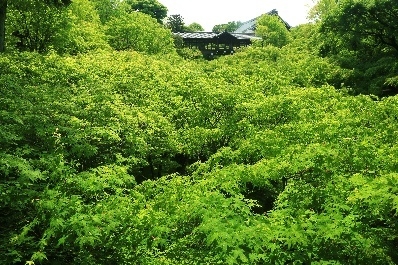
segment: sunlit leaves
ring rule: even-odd
[[[282,47],[288,43],[290,38],[290,34],[284,23],[279,17],[274,15],[264,14],[257,20],[256,31],[256,35],[257,35],[263,38],[263,43],[266,45],[270,45],[278,47]]]
[[[119,17],[114,17],[106,24],[107,28],[106,33],[108,37],[109,43],[115,50],[133,50],[150,54],[161,54],[170,53],[173,49],[173,39],[170,31],[164,28],[147,15],[140,12],[132,12],[134,13],[125,14]]]
[[[5,235],[1,242],[7,248],[4,263],[15,264],[27,261],[78,264],[308,264],[392,264],[396,262],[397,162],[398,110],[396,97],[380,100],[366,96],[353,97],[328,85],[334,77],[335,67],[327,60],[308,51],[298,54],[300,44],[292,43],[280,48],[271,46],[246,48],[232,56],[208,62],[183,60],[175,54],[152,49],[148,39],[143,39],[141,48],[134,51],[99,51],[73,56],[27,53],[4,55],[0,60],[1,70],[0,127],[0,190],[4,225],[0,228]],[[114,17],[107,26],[115,22],[114,31],[135,23]],[[133,16],[143,28],[144,14]]]
[[[53,2],[49,4],[44,1],[32,0],[26,1],[14,1],[10,3],[7,22],[9,26],[7,28],[10,44],[19,50],[26,51],[24,50],[43,52],[48,51],[50,47],[55,43],[58,35],[68,23],[66,10],[67,6],[70,2],[65,0],[66,4],[55,7]]]

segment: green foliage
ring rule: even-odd
[[[148,15],[155,19],[161,24],[163,20],[167,15],[167,7],[166,7],[156,0],[126,0],[126,3],[130,6],[131,10],[131,12],[135,12],[137,11]]]
[[[185,26],[184,20],[182,16],[178,14],[176,14],[168,17],[167,16],[166,26],[173,32],[184,32]]]
[[[199,24],[195,22],[191,23],[190,25],[186,26],[184,20],[182,16],[178,14],[174,15],[170,15],[169,17],[167,17],[166,23],[166,27],[170,29],[173,32],[193,32],[204,31],[203,27]]]
[[[219,24],[214,26],[212,30],[212,32],[220,33],[223,32],[233,32],[239,28],[243,23],[240,21],[232,21],[225,24]]]
[[[288,30],[285,25],[278,16],[272,15],[264,14],[257,20],[256,33],[259,36],[263,38],[263,43],[266,45],[272,45],[277,47],[281,47],[287,44],[290,39],[290,35]]]
[[[391,48],[398,52],[398,44],[396,39],[398,34],[398,23],[397,19],[398,13],[397,2],[388,0],[378,1],[361,0],[359,1],[340,1],[337,5],[322,21],[322,29],[327,32],[331,32],[345,39],[349,46],[354,49],[357,49],[357,46],[369,43],[374,43],[384,48]]]
[[[319,0],[311,9],[309,13],[309,18],[315,21],[318,21],[323,19],[329,14],[334,11],[334,10],[338,5],[338,1],[334,0]]]
[[[177,52],[182,58],[190,60],[201,59],[203,59],[203,55],[201,51],[199,49],[195,48],[182,48],[184,47],[177,49]]]
[[[395,1],[372,1],[362,0],[360,1],[320,1],[314,10],[314,12],[319,21],[319,48],[321,55],[333,58],[348,74],[341,82],[348,86],[352,87],[355,94],[363,93],[383,96],[392,95],[397,93],[397,87],[395,83],[387,81],[396,76],[395,65],[395,61],[398,49],[398,45],[396,40],[398,27],[396,18],[398,13]]]
[[[8,2],[6,1],[1,1],[0,4],[0,52],[4,52],[5,50],[5,38],[6,34],[5,25]]]
[[[130,10],[130,6],[124,1],[112,0],[90,0],[94,5],[97,12],[102,23],[102,24],[106,24],[112,17],[118,17],[122,15]]]
[[[318,56],[317,25],[308,25],[292,30],[292,40],[282,47],[271,45],[244,48],[232,56],[225,56],[212,61],[183,59],[174,52],[170,31],[163,28],[152,18],[139,12],[110,16],[106,31],[110,45],[118,51],[89,45],[101,38],[101,26],[90,2],[78,0],[68,8],[68,20],[79,33],[65,39],[65,54],[52,52],[41,54],[33,52],[7,53],[0,56],[0,247],[0,264],[292,264],[397,264],[398,164],[397,160],[398,100],[397,96],[381,99],[364,95],[352,97],[345,89],[337,90],[332,86],[346,74],[331,58]],[[389,58],[380,58],[379,67],[369,68],[369,76],[385,73],[387,65],[395,65]],[[396,84],[396,75],[391,75],[387,82]],[[131,37],[137,37],[134,42],[121,43]],[[76,41],[77,36],[89,36],[80,42]],[[165,47],[155,41],[166,40]],[[89,28],[99,30],[95,35]]]
[[[198,23],[194,22],[192,23],[187,26],[186,25],[185,31],[188,32],[193,32],[204,31],[204,28]]]
[[[60,53],[64,53],[75,54],[97,49],[105,49],[109,47],[106,41],[104,31],[100,25],[100,22],[97,14],[93,7],[92,3],[87,0],[78,0],[66,7],[62,6],[56,8],[41,1],[21,1],[13,2],[10,9],[8,22],[11,25],[7,28],[9,32],[8,38],[9,43],[19,50],[46,52],[50,50],[54,50]]]
[[[65,28],[65,32],[61,33],[54,48],[59,52],[72,54],[83,53],[93,50],[110,48],[107,43],[103,27],[101,25],[100,20],[91,2],[87,0],[75,0],[68,9],[68,16],[69,26]]]
[[[45,52],[53,45],[62,29],[67,22],[67,15],[65,6],[58,7],[58,8],[48,4],[43,1],[35,0],[24,1],[24,0],[10,2],[7,18],[7,27],[9,43],[19,50],[26,51],[32,51]]]
[[[150,54],[161,54],[170,53],[173,49],[173,41],[171,32],[160,25],[152,18],[145,14],[138,12],[135,12],[127,14],[120,17],[113,17],[106,25],[106,34],[108,38],[109,45],[116,50],[133,50]]]

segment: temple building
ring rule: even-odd
[[[196,47],[203,53],[205,57],[209,57],[219,55],[233,54],[235,49],[238,48],[247,46],[251,44],[253,39],[257,39],[261,40],[261,38],[256,37],[243,34],[223,32],[224,33],[204,32],[182,32],[180,33],[173,33],[174,35],[179,36],[183,39],[184,46],[188,48],[192,48]]]
[[[233,32],[233,33],[238,34],[252,35],[253,37],[255,34],[257,20],[262,16],[259,16],[243,23],[240,27]],[[279,18],[285,25],[288,30],[292,27],[291,26],[279,16],[278,11],[275,9],[273,9],[273,10],[265,14],[272,15],[280,17]]]
[[[233,54],[237,48],[244,47],[252,44],[252,40],[261,40],[261,38],[255,36],[256,22],[260,16],[243,23],[238,29],[233,32],[224,32],[220,33],[210,32],[177,32],[173,34],[182,38],[184,47],[191,48],[198,48],[206,58],[211,58],[217,55],[222,55]],[[288,29],[290,29],[290,25],[280,18],[277,11],[275,9],[265,14],[278,16]]]

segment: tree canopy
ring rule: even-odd
[[[144,13],[149,15],[154,18],[160,23],[162,23],[163,19],[167,16],[167,7],[160,3],[159,1],[155,0],[126,0],[126,3],[130,6],[132,11],[136,11]]]
[[[204,31],[204,28],[198,23],[194,22],[190,24],[185,27],[185,31],[189,32],[193,32]]]
[[[95,8],[100,18],[102,24],[104,24],[109,21],[112,17],[119,17],[126,13],[132,12],[131,11],[131,7],[126,1],[112,0],[91,0],[91,2],[93,2]]]
[[[393,49],[398,53],[398,0],[383,0],[379,1],[359,0],[357,1],[345,0],[339,2],[324,18],[322,22],[322,30],[326,32],[331,32],[338,35],[343,38],[354,48],[360,42],[368,42],[370,41],[379,46]]]
[[[71,0],[48,0],[44,1],[34,0],[30,1],[20,0],[16,1],[0,0],[0,52],[4,52],[6,45],[6,19],[9,8],[13,13],[8,15],[13,20],[8,31],[13,33],[15,37],[19,39],[18,44],[21,49],[36,50],[42,51],[46,49],[49,44],[53,40],[60,25],[64,23],[63,18],[65,17],[64,10],[71,2]]]
[[[272,45],[277,47],[281,47],[285,45],[289,42],[289,32],[285,25],[278,16],[265,14],[257,19],[256,26],[256,35],[262,37],[264,44],[268,45]]]
[[[320,52],[323,56],[330,56],[347,71],[351,78],[346,78],[345,85],[351,86],[356,93],[371,93],[379,95],[395,94],[398,90],[398,84],[396,76],[396,57],[398,54],[398,47],[397,43],[398,33],[398,3],[396,0],[392,1],[376,1],[364,0],[350,1],[346,0],[342,1],[333,1],[325,0],[319,2],[315,9],[319,11],[319,20],[317,24],[319,28]],[[328,10],[324,7],[330,7]]]
[[[169,15],[171,16],[167,17],[166,26],[173,32],[184,32],[185,26],[184,18],[179,14],[175,14],[173,15]]]
[[[120,17],[113,17],[106,25],[106,33],[110,46],[117,50],[133,50],[151,54],[163,53],[163,54],[171,52],[173,49],[173,41],[171,32],[158,24],[156,20],[147,15],[140,12],[133,12]]]
[[[198,23],[194,22],[189,25],[185,25],[184,19],[180,14],[176,14],[174,15],[170,15],[167,19],[165,24],[167,28],[168,28],[173,32],[193,32],[202,31],[204,30],[202,26]]]
[[[233,32],[239,28],[243,23],[240,21],[232,21],[225,24],[219,24],[214,26],[212,30],[212,32],[220,33],[223,32]]]

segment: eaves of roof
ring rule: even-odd
[[[207,32],[176,32],[178,33],[173,33],[174,35],[182,37],[184,39],[211,39],[216,38],[222,35],[223,34],[225,34],[225,32],[221,33]],[[236,33],[227,33],[236,38],[241,40],[250,39],[250,40],[257,39],[261,39],[261,38],[249,35]]]

